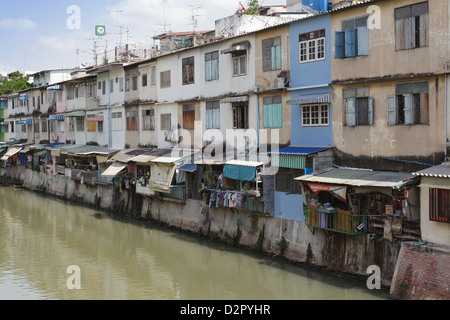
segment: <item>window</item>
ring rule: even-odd
[[[263,110],[264,128],[282,128],[282,98],[279,94],[278,96],[271,96],[263,98]]]
[[[36,121],[34,121],[34,133],[40,133],[40,122]]]
[[[149,109],[151,110],[143,110],[142,113],[142,119],[143,117],[142,126],[142,130],[146,131],[151,130],[155,130],[155,110],[153,109]]]
[[[138,131],[138,111],[136,110],[131,110],[126,112],[126,130],[129,131]]]
[[[426,80],[425,82],[404,83],[396,85],[396,96],[388,96],[387,107],[387,115],[388,125],[407,125],[422,124],[426,125],[429,124],[429,100],[428,98],[429,84]]]
[[[130,80],[129,76],[127,76],[125,82],[125,90],[128,91],[130,90]]]
[[[110,84],[109,82],[110,88],[110,93],[113,93],[114,91],[114,80],[112,79],[110,79]]]
[[[301,188],[300,183],[295,180],[295,178],[304,175],[304,170],[293,169],[285,168],[279,168],[279,169],[275,177],[275,190],[279,192],[289,193],[294,194],[301,194]]]
[[[395,10],[395,14],[396,46],[396,51],[411,49],[428,46],[428,2],[423,2],[396,9]]]
[[[84,117],[78,117],[77,116],[76,121],[77,132],[82,132],[84,131],[84,127],[85,121]],[[53,123],[53,121],[50,121],[50,123]],[[53,132],[55,131],[51,131],[49,132]]]
[[[137,90],[138,86],[138,77],[136,76],[132,78],[132,90],[135,91]]]
[[[207,53],[205,55],[205,77],[206,81],[216,80],[219,79],[219,53],[220,52],[216,51],[215,52]]]
[[[50,120],[49,123],[49,132],[51,133],[56,132],[56,121],[54,120]]]
[[[233,76],[239,76],[246,75],[247,71],[247,58],[246,51],[235,51],[237,52],[233,52]]]
[[[171,130],[171,114],[169,113],[167,114],[161,114],[160,118],[161,122],[160,124],[161,126],[161,130]]]
[[[248,127],[248,103],[233,103],[233,128],[236,129],[247,129]]]
[[[99,132],[103,132],[104,129],[103,128],[104,122],[102,121],[98,121],[97,124],[97,131]]]
[[[306,127],[307,126],[329,126],[329,104],[313,104],[311,105],[302,105],[302,125]]]
[[[152,67],[151,70],[151,85],[155,85],[156,83],[156,67]]]
[[[263,72],[277,70],[281,70],[281,37],[275,37],[277,38],[267,39],[262,41],[263,68]]]
[[[429,211],[429,219],[432,221],[436,221],[441,222],[450,223],[450,190],[444,189],[438,189],[430,188],[429,193],[429,202],[430,206]]]
[[[102,95],[105,95],[106,93],[106,81],[102,81]]]
[[[361,17],[347,20],[342,22],[342,31],[338,32],[335,32],[335,58],[337,59],[352,58],[360,56],[369,56],[369,30],[367,26],[368,16]]]
[[[99,80],[98,85],[98,90],[101,90],[102,88],[102,84]]]
[[[325,30],[320,30],[301,34],[299,36],[299,62],[304,63],[322,60],[326,59],[325,50]]]
[[[73,100],[75,96],[74,86],[67,86],[67,100]],[[39,99],[38,97],[38,101],[39,103]]]
[[[220,101],[209,101],[207,102],[206,103],[206,129],[220,129]]]
[[[188,57],[190,58],[186,58],[182,59],[182,81],[183,85],[190,84],[194,83],[194,57]]]
[[[14,133],[14,125],[15,125],[14,121],[12,121],[10,122],[11,130],[10,128],[11,133]]]
[[[370,87],[356,87],[358,88],[343,89],[343,96],[345,100],[346,112],[346,125],[349,126],[369,126],[373,124],[373,99],[370,95]]]
[[[148,74],[143,74],[142,77],[142,85],[143,87],[147,86],[147,80],[148,82],[147,75]]]
[[[69,132],[74,132],[75,130],[75,119],[72,117],[70,117],[69,120]]]
[[[167,88],[171,87],[171,71],[169,70],[160,73],[160,87],[163,88]]]
[[[122,112],[114,112],[111,114],[112,124],[111,122],[112,127],[111,130],[114,131],[122,131],[123,129]]]
[[[192,130],[194,129],[195,119],[195,106],[192,104],[185,104],[187,105],[183,105],[183,128],[185,129]]]
[[[87,116],[87,131],[90,132],[96,132],[97,130],[96,121],[89,119],[95,117],[95,115],[91,115]]]
[[[47,119],[41,119],[41,130],[44,134],[44,131],[46,134],[47,130]]]
[[[123,78],[119,78],[119,92],[123,92],[124,90],[124,80]]]

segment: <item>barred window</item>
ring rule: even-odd
[[[450,190],[444,189],[438,189],[430,188],[429,195],[429,200],[430,208],[429,217],[431,221],[450,223]]]

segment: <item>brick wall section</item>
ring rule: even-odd
[[[428,245],[419,247],[415,247],[411,251],[412,243],[404,243],[402,247],[391,287],[391,293],[394,297],[406,300],[450,300],[450,250],[443,248],[434,248]]]

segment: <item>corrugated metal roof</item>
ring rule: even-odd
[[[285,148],[284,148],[277,151],[268,152],[268,154],[293,155],[295,155],[304,156],[319,152],[330,149],[330,147],[304,147],[290,146]]]
[[[322,171],[296,178],[295,180],[299,181],[332,184],[349,185],[363,187],[385,187],[394,188],[404,181],[415,177],[410,173],[360,170],[350,169],[332,169],[330,170]]]
[[[428,168],[424,170],[413,173],[413,174],[417,176],[428,177],[449,178],[450,178],[450,162],[447,162],[440,165],[434,167]]]
[[[257,167],[262,166],[265,164],[262,162],[251,161],[239,160],[231,160],[226,162],[226,165],[244,166],[249,167]]]

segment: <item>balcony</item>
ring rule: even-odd
[[[354,215],[347,211],[337,209],[333,210],[322,209],[312,206],[304,207],[305,222],[308,227],[330,231],[350,235],[358,235],[366,232],[366,217],[364,216]]]

